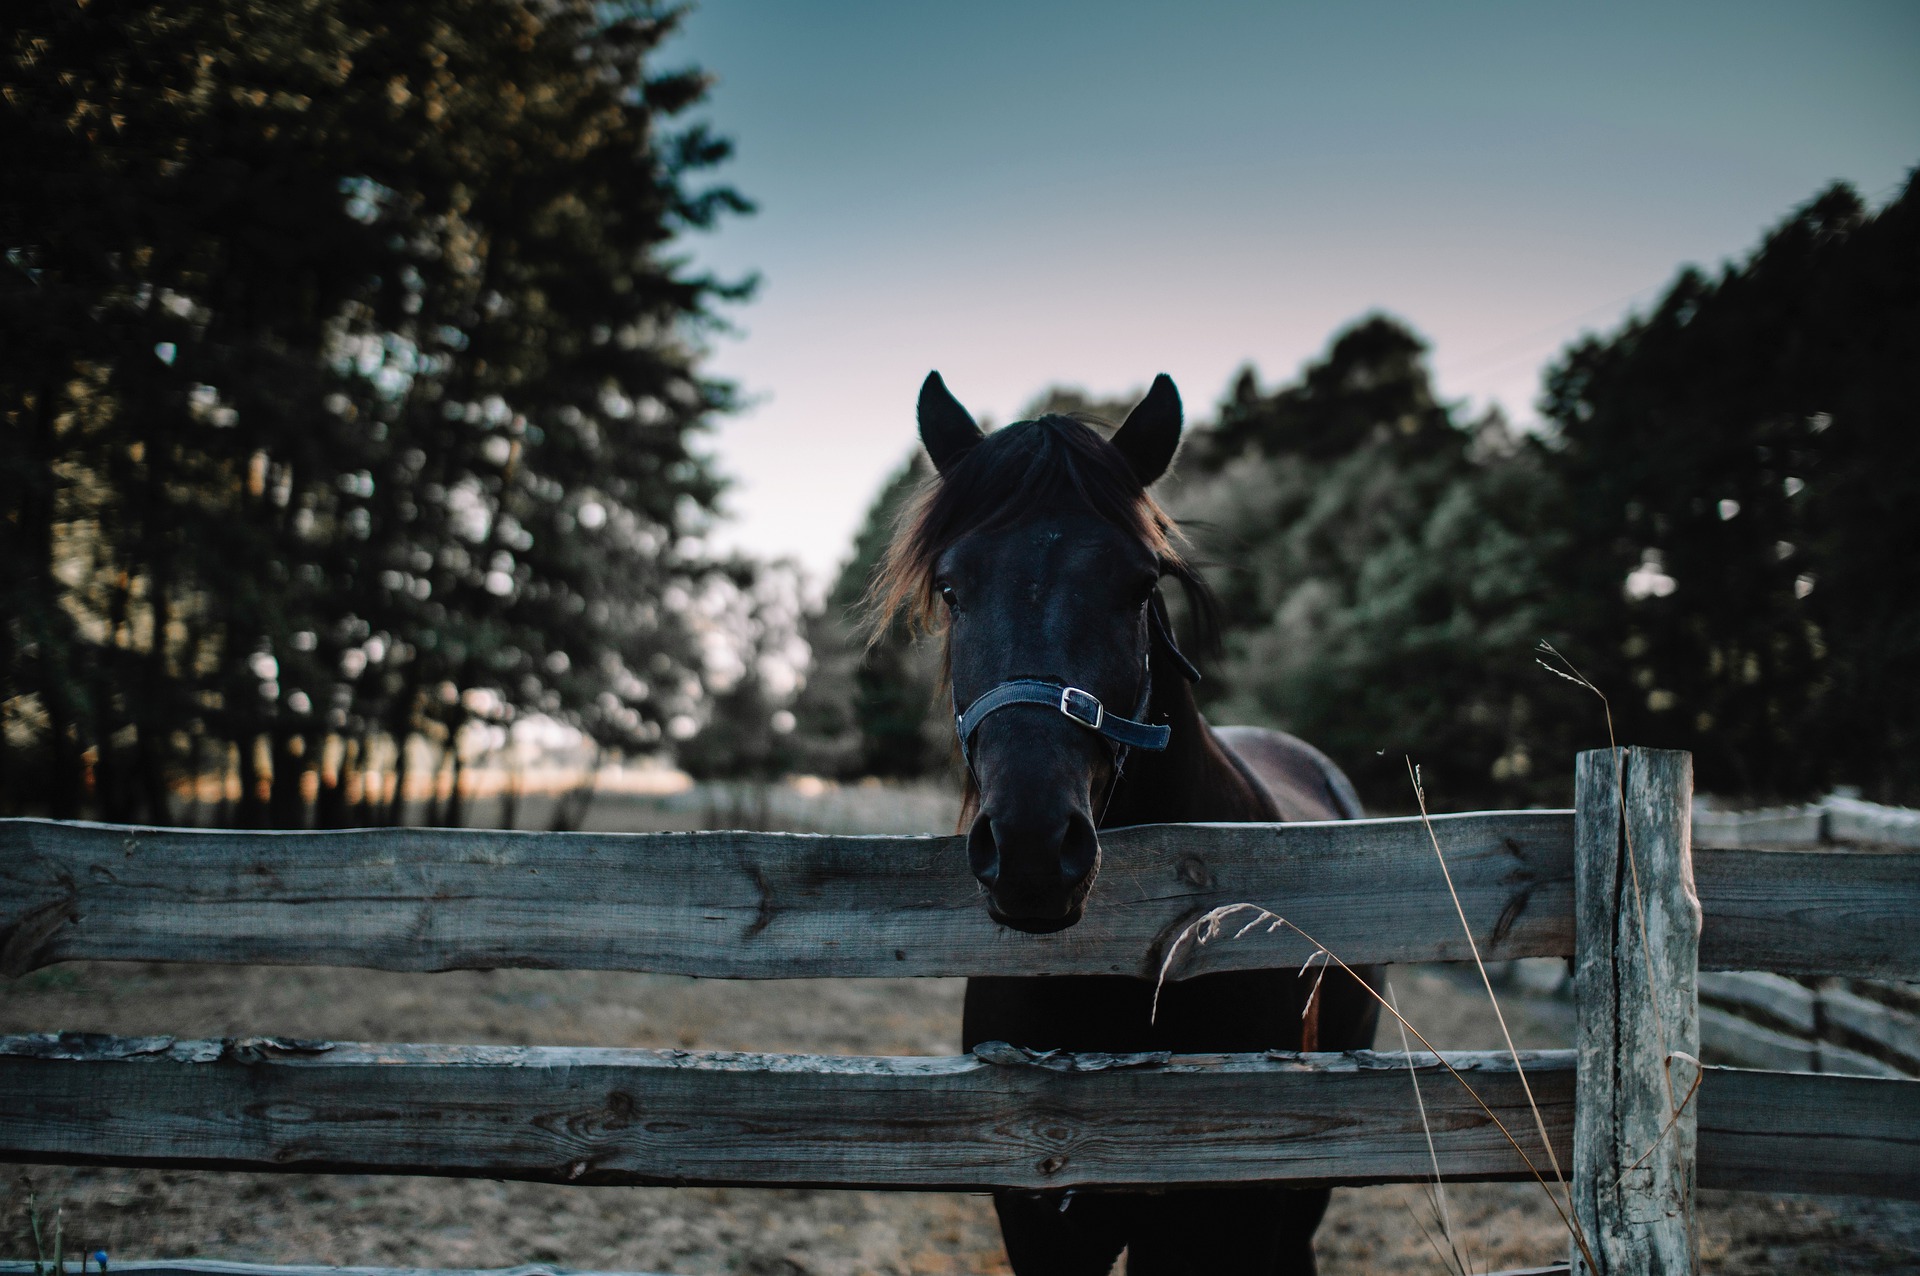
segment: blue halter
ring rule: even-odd
[[[1155,751],[1165,750],[1171,738],[1170,727],[1137,720],[1146,710],[1151,694],[1150,655],[1143,663],[1143,682],[1140,700],[1131,719],[1108,711],[1093,693],[1061,682],[1039,679],[1018,679],[1000,683],[974,700],[964,711],[955,710],[956,731],[965,763],[971,771],[971,737],[984,720],[994,712],[1014,705],[1031,704],[1055,707],[1063,716],[1100,735],[1116,746],[1116,771],[1123,768],[1127,751],[1133,748]],[[1188,681],[1199,681],[1199,672],[1176,645],[1158,592],[1149,600],[1149,617],[1155,631],[1167,645]]]

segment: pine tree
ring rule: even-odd
[[[1792,215],[1748,257],[1714,276],[1683,270],[1652,313],[1568,349],[1548,375],[1546,406],[1554,427],[1542,454],[1566,499],[1556,515],[1569,532],[1548,570],[1564,585],[1553,618],[1612,698],[1623,739],[1692,751],[1703,788],[1765,798],[1810,795],[1837,781],[1859,785],[1886,800],[1920,801],[1920,684],[1911,676],[1920,637],[1920,433],[1913,428],[1913,377],[1920,364],[1920,189],[1914,183],[1876,215],[1847,187],[1832,188]]]
[[[453,744],[470,722],[539,712],[576,724],[606,748],[649,750],[698,693],[697,664],[675,606],[705,567],[680,551],[710,516],[720,484],[693,439],[731,391],[697,373],[700,337],[714,303],[746,291],[687,271],[669,252],[674,236],[748,207],[731,189],[692,184],[728,147],[699,128],[666,129],[705,89],[698,72],[650,73],[647,62],[676,19],[661,7],[443,0],[398,7],[330,0],[280,7],[207,0],[158,5],[35,1],[19,6],[0,84],[11,180],[0,194],[0,410],[6,413],[7,603],[7,804],[75,815],[87,801],[104,816],[166,819],[169,793],[190,773],[238,768],[243,822],[294,822],[317,781],[323,809],[344,817],[344,790],[376,752],[404,770],[409,738]]]

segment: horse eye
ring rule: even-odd
[[[950,609],[958,605],[955,591],[950,584],[943,583],[938,586],[940,596]]]

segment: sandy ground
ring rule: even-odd
[[[986,1273],[1006,1271],[989,1201],[982,1196],[773,1190],[581,1188],[433,1179],[17,1168],[0,1200],[0,1257],[30,1257],[25,1189],[37,1191],[43,1220],[59,1208],[70,1242],[125,1257],[190,1257],[399,1266],[504,1266],[537,1261],[581,1268],[701,1274]],[[0,1032],[76,1030],[216,1036],[261,1033],[344,1039],[762,1049],[857,1053],[957,1052],[960,981],[802,981],[750,984],[622,974],[513,971],[412,975],[336,970],[71,964],[0,985]],[[1700,1214],[1706,1270],[1725,1273],[1920,1272],[1920,1206],[1705,1193]],[[1340,1190],[1318,1239],[1324,1273],[1442,1272],[1417,1223],[1431,1219],[1422,1189],[1406,1186]],[[1561,1231],[1537,1189],[1515,1184],[1453,1187],[1451,1211],[1476,1271],[1541,1263],[1565,1253]],[[1403,969],[1395,978],[1407,1012],[1441,1048],[1490,1046],[1498,1034],[1485,1002],[1447,973]],[[1559,1004],[1514,996],[1506,1000],[1523,1046],[1565,1044],[1566,1012]]]

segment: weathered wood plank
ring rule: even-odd
[[[1571,1246],[1570,1265],[1579,1276],[1677,1276],[1697,1270],[1693,1222],[1697,1109],[1690,1101],[1699,1067],[1697,980],[1702,907],[1695,895],[1691,857],[1692,759],[1683,752],[1636,749],[1588,751],[1579,755],[1576,772],[1576,985],[1578,1078],[1571,1183],[1572,1204],[1588,1244]]]
[[[1698,1099],[1699,1179],[1701,1187],[1920,1199],[1920,1081],[1912,1080],[1707,1068]]]
[[[747,1184],[954,1190],[986,1187],[1159,1186],[1187,1183],[1416,1181],[1432,1170],[1403,1055],[1037,1056],[1000,1045],[966,1057],[890,1058],[569,1049],[34,1036],[0,1038],[0,1161],[488,1177],[603,1184]],[[1509,1181],[1525,1175],[1521,1161],[1470,1098],[1427,1054],[1413,1056],[1440,1160],[1450,1176]],[[1532,1129],[1514,1067],[1502,1054],[1448,1055],[1516,1134]],[[1571,1128],[1572,1058],[1567,1051],[1523,1055],[1562,1157]]]
[[[1887,1062],[1897,1066],[1909,1076],[1920,1072],[1920,1016],[1838,987],[1823,989],[1821,995],[1822,1010],[1829,1027],[1848,1034],[1888,1057]]]
[[[1252,901],[1284,913],[1352,963],[1466,959],[1469,955],[1425,831],[1416,818],[1333,823],[1148,826],[1104,832],[1101,878],[1083,924],[1053,936],[1029,936],[997,926],[988,919],[959,838],[823,836],[757,833],[553,834],[442,830],[265,833],[154,829],[27,820],[0,821],[0,971],[15,974],[62,959],[173,960],[241,964],[318,964],[404,970],[510,967],[638,970],[736,978],[913,975],[1156,973],[1163,948],[1187,921],[1218,905]],[[1433,821],[1483,953],[1491,960],[1571,951],[1571,813],[1547,811],[1438,816]],[[1178,975],[1301,963],[1310,949],[1290,934],[1211,944],[1183,960]]]
[[[1164,1186],[1186,1175],[1209,1182],[1318,1177],[1346,1182],[1422,1177],[1428,1166],[1402,1055],[1088,1057],[1077,1071],[1059,1059],[995,1065],[974,1057],[889,1059],[510,1047],[375,1046],[316,1043],[43,1036],[0,1038],[0,1160],[262,1170],[464,1174],[584,1182],[710,1182],[906,1187],[1061,1186],[1082,1181]],[[1698,1098],[1701,1186],[1920,1198],[1920,1081],[1706,1068]],[[1414,1054],[1445,1168],[1471,1177],[1520,1179],[1517,1159],[1428,1054]],[[1572,1051],[1522,1054],[1563,1159],[1571,1128]],[[1517,1085],[1503,1054],[1448,1054],[1506,1121],[1526,1124]]]
[[[1149,826],[1104,834],[1105,867],[1086,924],[1054,936],[1015,935],[985,918],[958,839],[729,833],[607,835],[428,830],[276,833],[164,830],[26,820],[0,821],[0,973],[72,959],[173,960],[239,964],[321,964],[409,970],[508,967],[642,970],[723,977],[1124,973],[1152,975],[1169,936],[1198,913],[1222,903],[1255,902],[1279,909],[1353,963],[1465,959],[1464,944],[1419,822],[1399,819],[1292,825]],[[1699,849],[1703,968],[1896,979],[1920,970],[1920,855]],[[1435,826],[1488,959],[1567,955],[1572,951],[1571,812],[1551,811],[1435,816]],[[1178,974],[1296,964],[1308,954],[1298,938],[1280,934],[1199,949]]]
[[[176,1260],[112,1262],[111,1269],[115,1276],[649,1276],[645,1273],[595,1272],[534,1264],[502,1269],[450,1269],[300,1266],[187,1259]],[[0,1276],[53,1276],[52,1264],[38,1265],[29,1262],[0,1260]],[[1563,1263],[1549,1266],[1507,1270],[1487,1276],[1566,1276],[1567,1268]],[[63,1276],[79,1276],[79,1263],[70,1261]]]
[[[1826,819],[1820,806],[1803,806],[1739,812],[1702,809],[1696,806],[1693,816],[1696,852],[1705,848],[1759,848],[1814,847],[1825,841]]]
[[[573,1269],[542,1264],[530,1264],[507,1268],[483,1269],[393,1268],[354,1266],[285,1265],[202,1259],[124,1261],[110,1257],[110,1270],[113,1276],[657,1276],[661,1274]],[[55,1276],[54,1265],[15,1260],[0,1260],[0,1276]],[[80,1262],[71,1258],[60,1276],[80,1276]]]
[[[1830,796],[1822,803],[1826,836],[1833,841],[1862,843],[1920,849],[1920,810],[1892,807],[1839,796]]]
[[[1700,1017],[1703,1057],[1748,1068],[1813,1072],[1820,1071],[1820,1044],[1815,1040],[1793,1036],[1703,1004],[1700,1009]]]
[[[1783,974],[1834,975],[1874,979],[1912,978],[1920,969],[1920,928],[1912,920],[1920,914],[1920,852],[1784,851],[1701,849],[1693,856],[1696,884],[1704,916],[1700,952],[1703,970],[1768,970]]]
[[[648,1276],[643,1273],[587,1272],[536,1264],[506,1269],[451,1269],[336,1267],[301,1265],[277,1265],[204,1260],[113,1262],[112,1271],[116,1276]],[[1503,1270],[1486,1276],[1568,1276],[1565,1263],[1545,1266]],[[0,1261],[0,1276],[35,1276],[37,1269],[33,1263]],[[78,1262],[69,1262],[66,1276],[79,1276]],[[41,1269],[52,1275],[50,1264]]]
[[[1742,1012],[1749,1012],[1763,1021],[1770,1021],[1785,1031],[1811,1036],[1818,1028],[1820,994],[1805,985],[1783,977],[1759,971],[1739,972],[1704,972],[1699,976],[1698,989],[1703,1002]]]

